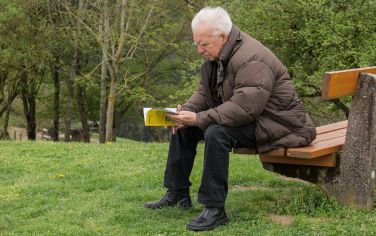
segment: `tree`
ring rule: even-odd
[[[6,71],[0,70],[0,117],[2,117],[5,111],[4,122],[1,132],[0,130],[0,139],[7,139],[9,138],[8,127],[11,108],[11,105],[18,94],[17,87],[17,80],[12,80],[8,75]]]
[[[10,84],[18,85],[9,88],[17,88],[15,92],[10,91],[8,98],[12,98],[16,94],[20,94],[22,99],[26,124],[28,138],[35,141],[36,131],[35,112],[36,96],[41,83],[45,74],[46,66],[46,61],[49,60],[49,54],[46,48],[47,41],[45,35],[49,32],[38,0],[34,0],[26,3],[21,1],[11,1],[2,3],[5,10],[2,12],[1,23],[1,34],[6,36],[2,43],[3,50],[1,55],[5,70],[7,76],[13,75],[14,81]],[[12,100],[7,101],[8,106]]]
[[[140,1],[115,1],[110,4],[108,0],[103,1],[94,1],[89,3],[97,10],[97,20],[92,22],[91,24],[85,23],[83,19],[79,16],[74,14],[70,9],[67,4],[65,5],[68,12],[75,16],[76,20],[84,25],[84,26],[92,35],[97,41],[102,50],[102,57],[101,96],[101,106],[100,111],[102,111],[100,119],[100,134],[102,134],[103,126],[103,122],[106,121],[106,136],[105,141],[109,142],[113,141],[113,134],[115,101],[117,96],[118,84],[121,78],[126,85],[128,78],[128,72],[122,69],[122,65],[133,58],[135,52],[138,48],[138,44],[149,20],[152,12],[151,8],[146,11],[146,14],[143,13],[144,8],[140,10],[139,5]],[[107,74],[110,79],[107,99],[103,98],[106,86],[106,82]],[[103,112],[103,106],[107,104],[106,115],[106,119],[104,119]],[[100,29],[98,33],[95,29]]]
[[[236,24],[240,25],[241,29],[249,33],[272,49],[289,69],[299,94],[304,97],[312,97],[321,95],[321,86],[322,76],[325,71],[329,71],[374,65],[376,61],[375,55],[376,33],[376,22],[374,18],[376,6],[372,0],[363,1],[363,0],[326,1],[316,0],[310,1],[269,0],[261,1],[254,5],[246,4],[242,0],[243,8],[234,3],[228,3]],[[349,98],[333,101],[337,107],[345,112],[349,112],[346,104]]]

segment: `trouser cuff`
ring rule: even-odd
[[[199,203],[205,206],[205,207],[220,208],[224,207],[225,206],[225,202],[217,202],[207,201],[203,201],[198,198],[198,203]]]

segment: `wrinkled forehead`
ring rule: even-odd
[[[210,25],[206,24],[200,24],[193,33],[193,37],[194,39],[199,38],[208,38],[212,37],[214,31],[214,27]]]

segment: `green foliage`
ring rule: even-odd
[[[187,211],[176,208],[172,208],[155,211],[151,211],[143,207],[144,202],[156,200],[161,197],[165,190],[162,185],[164,168],[168,149],[168,144],[142,143],[120,139],[115,144],[52,143],[48,142],[0,142],[1,155],[0,176],[0,235],[74,235],[196,235],[185,230],[185,224],[200,213],[202,207],[195,200],[193,209]],[[376,211],[367,212],[349,209],[339,205],[332,199],[328,199],[321,190],[314,186],[301,181],[294,181],[263,170],[258,158],[244,155],[231,155],[229,191],[226,207],[230,223],[203,235],[371,235],[375,234]],[[196,199],[202,173],[203,145],[199,145],[197,158],[191,175],[192,189],[191,187],[192,200]],[[271,214],[291,215],[293,222],[289,225],[281,225],[269,219]]]
[[[321,86],[324,72],[362,67],[372,66],[376,64],[375,48],[376,42],[376,23],[375,19],[376,6],[374,0],[350,0],[342,0],[338,1],[320,0],[307,1],[281,0],[250,1],[239,0],[235,1],[213,1],[222,4],[229,12],[234,22],[241,29],[262,42],[276,54],[287,67],[296,87],[300,97],[317,97],[321,95]],[[338,120],[343,115],[337,115],[339,108],[330,103],[325,107],[316,102],[312,107],[308,106],[308,110],[314,117],[316,123],[324,123],[328,120]],[[340,100],[342,104],[348,105],[352,98],[345,98]]]
[[[184,103],[194,92],[196,90],[200,80],[200,70],[199,72],[200,64],[204,61],[201,59],[197,59],[192,61],[187,61],[185,64],[185,69],[180,71],[180,75],[183,81],[185,81],[182,88],[178,88],[173,95],[168,96],[174,103],[174,105],[179,104],[184,104]]]
[[[190,22],[196,12],[204,5],[219,5],[228,10],[234,22],[241,29],[262,42],[274,52],[288,68],[301,97],[315,97],[321,93],[322,74],[327,71],[376,65],[376,23],[374,15],[376,8],[374,0],[339,0],[333,1],[325,0],[299,1],[289,0],[245,0],[225,1],[221,0],[199,1],[150,1],[128,0],[127,13],[137,17],[125,17],[130,23],[125,43],[124,52],[132,46],[148,12],[152,10],[150,21],[141,37],[133,56],[122,63],[119,69],[118,91],[115,110],[118,114],[118,122],[128,121],[142,123],[142,117],[130,119],[144,106],[173,106],[186,101],[197,87],[199,79],[199,69],[202,59],[191,45],[192,40]],[[67,93],[65,82],[71,75],[73,48],[75,42],[79,44],[80,73],[74,83],[85,87],[86,101],[89,119],[99,120],[100,77],[101,49],[98,43],[100,39],[98,31],[101,20],[101,12],[103,1],[91,0],[83,11],[78,11],[78,1],[37,0],[23,1],[1,0],[0,5],[0,77],[6,77],[6,92],[10,92],[12,85],[21,88],[17,83],[22,72],[27,72],[30,85],[41,88],[36,97],[44,104],[36,120],[48,125],[52,119],[53,93],[51,67],[55,66],[59,69],[61,82],[61,115],[65,114],[65,105]],[[111,14],[110,24],[119,23],[120,1],[109,1]],[[318,110],[313,109],[309,112],[314,113],[338,110],[332,103]],[[73,102],[73,123],[79,118],[76,102]],[[76,29],[77,16],[83,19],[80,30]],[[69,4],[71,12],[61,6],[65,3]],[[111,36],[117,35],[118,27],[111,32]],[[341,101],[348,105],[350,97]]]
[[[311,1],[273,0],[268,0],[240,9],[239,13],[233,14],[235,23],[239,25],[241,29],[260,40],[274,51],[284,64],[288,67],[301,96],[316,96],[320,94],[323,72],[375,65],[376,61],[375,53],[376,37],[376,23],[374,16],[376,6],[372,0],[365,1],[357,0],[330,1],[316,0]],[[236,10],[236,3],[228,5],[232,11]]]
[[[150,21],[140,41],[132,59],[128,59],[122,66],[121,69],[126,75],[123,81],[119,82],[119,90],[117,102],[117,109],[121,115],[120,119],[129,120],[129,116],[134,116],[134,108],[141,108],[144,106],[169,106],[171,102],[169,96],[181,88],[185,80],[180,76],[180,72],[186,70],[185,65],[186,58],[190,58],[191,52],[190,41],[186,40],[190,37],[190,32],[188,23],[192,13],[192,8],[186,8],[184,2],[159,1],[150,3],[141,7],[137,6],[137,11],[144,15],[147,9],[152,9],[152,13]],[[132,26],[132,29],[138,30],[137,24]],[[139,123],[141,123],[142,116],[140,116]],[[135,17],[136,20],[141,17]]]
[[[46,47],[46,36],[48,33],[45,20],[39,16],[34,14],[37,10],[37,5],[39,1],[36,0],[30,1],[26,4],[20,1],[11,1],[2,3],[4,8],[0,13],[0,36],[2,39],[0,42],[0,71],[7,71],[8,75],[14,75],[14,77],[19,77],[20,72],[25,72],[31,75],[30,77],[40,77],[44,70],[45,62],[49,57],[49,53]]]

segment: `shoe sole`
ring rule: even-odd
[[[184,209],[188,209],[192,208],[193,205],[183,205],[179,203],[177,204],[167,205],[155,207],[151,206],[149,206],[146,204],[145,203],[144,207],[152,210],[165,209],[163,208],[178,207]]]
[[[179,201],[176,205],[181,208],[187,209],[192,208],[193,205],[191,204],[187,204],[180,202]]]
[[[214,224],[210,226],[204,227],[193,227],[189,225],[186,226],[187,229],[193,231],[206,231],[211,230],[221,225],[226,225],[228,222],[228,218],[226,218],[228,217],[224,218],[220,220],[219,220]]]
[[[145,208],[151,209],[153,210],[166,208],[171,207],[179,207],[184,209],[188,209],[192,207],[193,206],[191,200],[189,196],[187,201],[187,199],[182,199],[174,203],[168,202],[164,203],[166,204],[161,204],[159,200],[159,202],[149,202],[145,204],[144,205]]]

